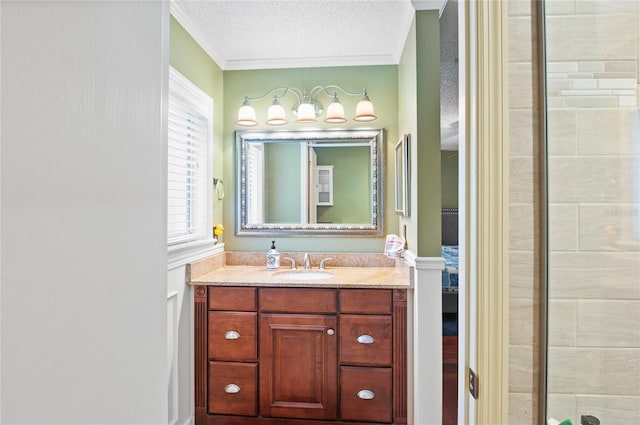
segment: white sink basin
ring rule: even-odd
[[[334,277],[334,274],[329,272],[323,271],[297,270],[292,270],[288,271],[284,271],[275,273],[276,277],[284,279],[303,280],[312,280],[325,279],[329,278]]]

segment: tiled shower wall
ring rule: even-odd
[[[559,109],[602,108],[633,107],[637,104],[637,60],[590,60],[548,61],[547,66],[547,89],[549,108]]]
[[[638,111],[638,34],[640,25],[638,1],[546,0],[547,44],[547,85],[549,152],[549,329],[548,416],[580,423],[580,414],[597,415],[603,423],[640,424],[640,115]],[[509,23],[510,255],[509,424],[540,424],[537,412],[539,368],[539,269],[540,263],[538,218],[545,207],[539,196],[539,148],[542,138],[538,128],[536,29],[534,0],[510,0],[508,4]]]
[[[547,2],[547,78],[549,161],[549,324],[548,416],[580,423],[580,414],[597,415],[603,424],[640,424],[640,113],[638,109],[639,6],[637,1],[613,0],[557,0]]]

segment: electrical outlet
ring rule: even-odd
[[[469,390],[474,399],[478,399],[478,378],[475,372],[471,369],[469,369]]]

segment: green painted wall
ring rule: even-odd
[[[235,190],[229,190],[235,187],[235,136],[237,112],[245,95],[261,96],[273,87],[292,86],[310,89],[317,85],[337,84],[353,91],[359,91],[366,88],[373,103],[378,120],[364,125],[352,121],[338,126],[326,124],[320,121],[314,125],[296,124],[291,120],[286,126],[276,127],[261,125],[254,128],[276,130],[338,128],[385,128],[385,169],[383,179],[385,211],[383,216],[385,233],[398,233],[398,224],[393,207],[393,157],[390,153],[398,137],[398,66],[383,66],[342,67],[278,69],[224,72],[224,165],[224,179],[227,189],[224,207],[225,245],[229,251],[266,251],[273,237],[238,237],[228,230],[235,228]],[[384,252],[385,235],[376,238],[322,237],[277,237],[278,249],[282,251],[335,252]],[[347,117],[354,115],[358,98],[338,94],[344,106]],[[265,121],[269,100],[253,102],[259,121]],[[280,101],[288,112],[293,105],[294,96]],[[328,99],[323,99],[326,108]]]
[[[171,16],[170,25],[170,65],[210,96],[213,100],[213,128],[214,150],[213,155],[214,167],[213,176],[221,179],[223,171],[223,105],[224,101],[223,92],[223,71],[193,39],[175,19]],[[213,204],[213,224],[223,223],[223,201],[219,200],[214,195]],[[233,187],[232,182],[225,181],[227,192]]]
[[[410,152],[417,152],[417,134],[418,130],[417,117],[417,70],[416,31],[415,17],[408,32],[407,40],[398,66],[399,72],[399,126],[401,135],[410,134]],[[400,231],[399,235],[406,238],[408,249],[417,254],[417,206],[416,200],[419,187],[417,177],[418,156],[412,153],[410,164],[410,212],[408,216],[397,218]]]
[[[439,19],[437,11],[419,11],[415,15],[399,65],[399,120],[400,134],[411,134],[411,184],[410,216],[398,218],[401,235],[406,236],[408,249],[421,257],[439,257],[441,241],[441,177],[440,122],[440,64]]]
[[[441,174],[442,184],[441,182],[442,192],[441,196],[442,200],[442,208],[458,208],[458,151],[441,151]]]
[[[418,124],[416,145],[417,175],[418,192],[415,200],[417,204],[417,249],[416,254],[420,257],[441,257],[441,175],[440,116],[440,59],[439,20],[438,11],[417,11],[416,16],[417,90],[417,120]]]

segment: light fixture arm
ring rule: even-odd
[[[272,88],[263,95],[254,97],[245,95],[243,99],[243,103],[251,101],[260,101],[272,96],[276,99],[280,99],[286,96],[290,92],[296,96],[298,105],[306,96],[310,101],[317,101],[318,94],[325,93],[329,98],[334,98],[336,94],[335,92],[331,93],[330,89],[337,89],[343,93],[350,96],[356,96],[367,97],[367,90],[365,89],[359,92],[350,91],[338,85],[325,85],[327,86],[318,85],[309,90],[301,90],[294,86],[286,87],[280,87]]]
[[[249,96],[244,95],[244,102],[255,101],[260,101],[272,96],[276,99],[280,99],[287,95],[291,91],[296,97],[299,103],[303,97],[303,92],[295,87],[277,87],[271,89],[263,95],[255,97]]]
[[[364,89],[360,92],[353,92],[346,89],[338,85],[328,85],[324,86],[315,86],[310,92],[311,99],[315,99],[319,94],[323,92],[332,99],[336,95],[335,90],[333,93],[328,90],[331,89],[338,89],[343,93],[350,96],[364,96],[368,95],[366,89]]]

